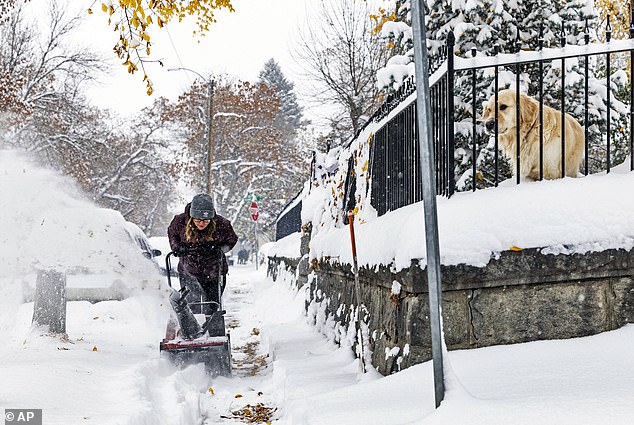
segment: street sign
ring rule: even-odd
[[[251,216],[251,217],[253,221],[257,221],[259,216],[259,209],[257,203],[254,201],[252,201],[250,206],[249,209]]]

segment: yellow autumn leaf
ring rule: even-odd
[[[370,161],[366,160],[362,168],[362,171],[365,172],[368,170],[369,162]]]
[[[93,346],[92,350],[93,352],[97,352],[98,350],[96,346]]]
[[[140,2],[137,6],[137,7],[134,12],[134,13],[139,15],[140,16],[144,19],[146,15],[144,9],[141,5]]]
[[[103,12],[107,12],[108,10],[108,6],[104,3],[102,3],[102,6],[101,4]]]
[[[87,11],[88,13],[89,14],[93,14],[91,7],[90,9],[89,7]]]
[[[518,252],[523,250],[523,248],[518,247],[513,245],[513,246],[510,247],[509,250],[512,251]]]
[[[208,391],[211,395],[215,395],[215,393],[212,387],[210,387],[209,386]]]

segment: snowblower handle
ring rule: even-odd
[[[173,252],[169,252],[166,256],[165,259],[166,271],[168,283],[169,287],[172,288],[171,279],[171,264],[170,255],[171,257],[174,253]]]

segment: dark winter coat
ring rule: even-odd
[[[228,266],[224,253],[232,249],[237,242],[238,238],[229,220],[217,214],[212,221],[215,221],[215,230],[211,241],[201,241],[192,243],[185,241],[185,233],[186,225],[190,218],[189,212],[191,204],[187,204],[184,213],[175,215],[168,228],[168,236],[170,245],[172,250],[176,250],[178,246],[195,247],[211,243],[222,250],[222,271],[225,275],[228,270]],[[202,251],[180,257],[178,267],[179,273],[186,274],[196,277],[200,281],[216,280],[218,275],[218,254]]]

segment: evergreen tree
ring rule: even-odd
[[[294,84],[288,81],[282,72],[278,63],[272,58],[266,62],[263,69],[259,75],[259,81],[274,89],[279,97],[281,103],[280,110],[276,118],[276,123],[283,129],[295,134],[298,128],[302,126],[302,108],[299,106],[296,95],[293,90]]]
[[[593,41],[597,40],[597,21],[591,0],[577,0],[562,2],[547,0],[518,2],[512,1],[478,0],[474,1],[459,0],[448,2],[433,2],[427,12],[427,35],[431,58],[439,55],[450,31],[454,33],[456,42],[452,53],[462,57],[470,57],[474,48],[478,55],[493,56],[497,48],[500,53],[515,53],[519,50],[533,50],[561,47],[563,37],[567,46],[585,44],[586,35]],[[472,85],[472,72],[455,74],[455,117],[457,190],[473,188],[474,180],[477,187],[491,186],[494,176],[494,143],[481,125],[477,127],[476,141],[468,130],[473,124]],[[589,62],[589,116],[590,172],[605,169],[607,122],[607,77],[604,57],[590,57]],[[524,65],[520,67],[521,90],[538,97],[540,73],[544,78],[544,103],[559,108],[561,96],[561,59],[545,63],[541,71],[537,64]],[[610,84],[612,88],[611,105],[612,165],[625,158],[628,139],[623,91],[627,82],[614,64]],[[585,63],[583,58],[566,59],[565,109],[583,124],[585,115],[584,78]],[[476,72],[476,115],[481,112],[480,102],[489,98],[494,93],[494,77],[492,68]],[[499,68],[499,89],[515,87],[516,69],[512,66]],[[472,176],[472,155],[474,141],[476,146],[478,175]],[[510,177],[510,167],[502,161],[502,178]],[[397,2],[396,8],[409,8],[409,4]],[[410,16],[409,9],[407,14],[399,13],[395,16]]]

